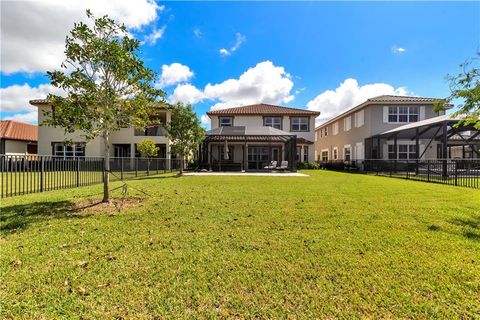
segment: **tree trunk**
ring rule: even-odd
[[[184,159],[185,158],[183,154],[180,155],[180,160],[181,162],[179,166],[180,166],[180,173],[178,174],[183,175],[183,171]]]
[[[102,202],[108,202],[110,201],[109,192],[109,182],[110,162],[110,154],[109,149],[110,151],[109,140],[109,136],[108,132],[103,135],[105,149],[104,166],[104,173],[103,171],[104,177],[104,194]]]

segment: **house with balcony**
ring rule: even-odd
[[[211,130],[206,132],[206,137],[201,146],[199,152],[200,164],[210,170],[224,171],[228,170],[237,171],[251,171],[264,170],[274,161],[279,167],[283,160],[288,163],[288,170],[295,171],[297,162],[311,162],[315,160],[313,147],[315,135],[314,131],[315,119],[320,113],[315,111],[267,104],[262,103],[206,112],[211,121]]]
[[[127,157],[131,158],[140,157],[137,147],[138,143],[146,138],[153,140],[159,149],[158,157],[170,159],[170,143],[165,131],[164,124],[169,122],[171,117],[171,111],[165,107],[159,107],[155,122],[159,124],[150,126],[141,130],[132,127],[124,128],[111,133],[109,141],[110,143],[110,156],[115,157]],[[38,127],[38,154],[66,157],[96,157],[103,156],[104,147],[103,140],[99,137],[87,142],[80,131],[72,134],[65,135],[64,129],[59,127],[41,126]],[[38,108],[38,123],[41,124],[44,120],[44,111],[49,110],[51,107],[46,99],[40,99],[38,100],[31,100],[30,104]],[[73,144],[66,144],[64,140],[71,140]]]
[[[399,159],[405,160],[412,159],[431,159],[444,158],[444,152],[442,141],[437,138],[438,132],[424,130],[428,124],[438,122],[445,119],[441,118],[437,121],[433,120],[445,114],[445,110],[452,106],[447,104],[444,110],[437,112],[434,109],[435,98],[404,96],[383,95],[368,99],[364,102],[338,115],[315,128],[315,157],[318,162],[359,160],[368,159],[388,159],[392,160]],[[409,128],[418,123],[418,135],[413,134],[407,138],[397,133],[405,128]]]

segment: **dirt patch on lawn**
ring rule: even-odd
[[[75,206],[74,211],[81,212],[100,212],[110,214],[115,214],[129,208],[141,206],[143,203],[144,199],[139,197],[127,197],[123,198],[111,198],[109,203],[101,202],[101,199],[86,199],[76,203]]]

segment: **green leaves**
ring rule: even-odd
[[[77,130],[81,130],[87,140],[100,136],[105,137],[111,132],[126,126],[144,127],[148,124],[150,116],[158,105],[164,105],[165,92],[154,88],[153,83],[156,74],[151,70],[145,67],[137,53],[140,42],[129,37],[124,26],[105,16],[96,19],[90,10],[85,13],[92,22],[93,27],[82,22],[76,23],[66,39],[65,53],[66,59],[62,64],[62,70],[46,72],[53,86],[63,89],[67,93],[66,97],[51,95],[47,98],[55,112],[47,111],[47,117],[43,125],[64,127],[66,133],[71,133]]]
[[[458,125],[469,125],[473,124],[475,129],[480,129],[480,51],[477,56],[460,65],[462,72],[455,76],[448,75],[447,79],[450,83],[450,87],[451,93],[449,97],[436,101],[435,106],[435,110],[438,111],[443,109],[445,104],[457,99],[459,99],[464,103],[459,105],[459,110],[453,114],[456,115],[465,115],[465,118]],[[472,68],[469,71],[468,68]]]
[[[142,157],[152,157],[157,156],[159,149],[155,144],[153,140],[149,139],[144,139],[137,144],[137,149],[140,153]]]

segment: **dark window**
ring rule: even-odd
[[[333,149],[333,159],[336,160],[338,159],[338,150],[337,149]]]
[[[303,159],[304,162],[308,162],[308,154],[309,150],[308,146],[304,146],[303,149],[304,150]]]
[[[233,117],[220,117],[219,120],[219,125],[220,127],[229,126],[233,126]]]
[[[345,147],[344,150],[344,160],[346,161],[350,161],[351,155],[351,151],[350,147]]]
[[[390,106],[388,110],[388,122],[395,123],[402,123],[415,122],[419,120],[419,108],[417,107],[397,106]]]
[[[388,159],[396,159],[395,145],[391,144],[389,145],[388,146]]]
[[[30,154],[37,154],[37,149],[38,151],[37,144],[34,144],[30,143],[28,144],[27,145],[27,153]]]
[[[278,129],[282,129],[282,118],[280,117],[264,117],[264,126],[267,126],[272,127]]]
[[[301,149],[300,145],[299,147],[298,145],[296,148],[296,161],[300,161]]]
[[[322,161],[328,161],[328,151],[322,151],[321,154]]]
[[[291,120],[291,131],[301,131],[299,132],[309,131],[309,118],[307,117],[292,117]]]

